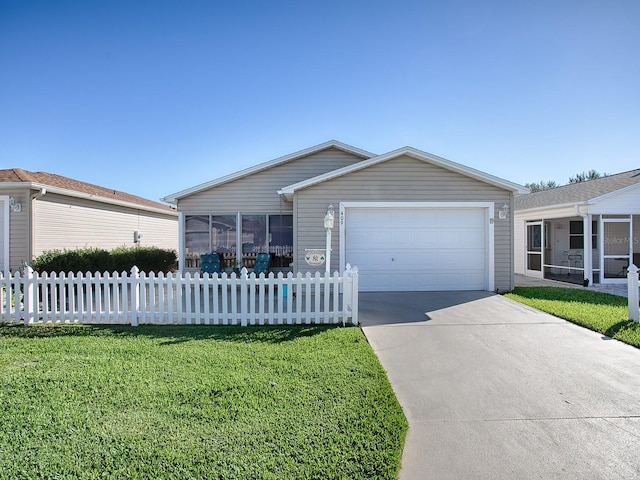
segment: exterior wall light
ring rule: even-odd
[[[329,275],[330,273],[331,245],[331,231],[334,226],[334,216],[335,214],[334,209],[334,205],[330,204],[327,209],[326,214],[324,218],[324,227],[326,230],[326,274]]]
[[[509,211],[509,206],[506,202],[499,211],[498,213],[499,219],[503,220],[507,219]]]

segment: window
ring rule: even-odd
[[[237,259],[237,215],[211,215],[211,252],[216,252],[220,254],[223,268],[235,268]]]
[[[187,264],[189,266],[189,262],[193,262],[203,253],[208,253],[210,250],[209,217],[208,215],[201,215],[197,216],[185,216],[185,249]]]
[[[243,255],[248,254],[266,253],[267,249],[267,244],[266,237],[267,233],[266,222],[266,215],[242,215],[242,251]]]
[[[240,228],[238,228],[238,214],[229,215],[185,215],[185,259],[186,267],[197,268],[200,254],[215,252],[222,254],[223,267],[228,269],[237,267],[238,253],[242,259],[242,266],[252,269],[257,253],[268,252],[272,254],[272,267],[288,268],[293,260],[293,215],[265,215],[253,214],[241,215]],[[242,246],[239,253],[238,245]]]
[[[580,250],[584,248],[584,224],[582,220],[577,221],[570,221],[569,232],[569,248],[573,250],[576,249]],[[592,248],[597,250],[597,228],[598,222],[593,220],[592,225]]]
[[[269,215],[268,226],[269,253],[272,255],[272,265],[275,267],[281,267],[288,268],[293,261],[293,215]]]

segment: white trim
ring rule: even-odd
[[[629,265],[633,264],[633,214],[628,214],[628,218],[604,218],[604,215],[600,215],[599,222],[599,226],[598,241],[600,249],[599,251],[600,273],[600,284],[624,284],[628,282],[628,278],[605,278],[605,268],[604,264],[605,258],[611,258],[620,257],[621,255],[605,255],[604,250],[605,229],[604,226],[605,223],[629,223],[629,250],[628,255]]]
[[[2,208],[4,212],[4,227],[2,232],[0,232],[3,236],[4,243],[3,256],[3,270],[2,272],[5,277],[9,275],[10,267],[10,250],[9,246],[10,242],[10,220],[9,197],[8,195],[0,195],[0,202],[2,202]]]
[[[486,248],[487,274],[485,281],[486,291],[495,291],[495,248],[494,227],[495,221],[494,216],[495,202],[340,202],[339,207],[339,261],[340,271],[344,271],[346,267],[346,209],[371,208],[387,208],[391,209],[404,208],[440,208],[463,209],[484,209],[487,228]]]
[[[525,221],[524,224],[525,228],[524,239],[525,246],[524,251],[525,256],[524,263],[524,268],[525,276],[541,279],[544,279],[544,268],[545,260],[544,262],[545,246],[545,229],[546,219],[540,219],[529,221]],[[538,225],[540,226],[540,252],[533,251],[529,250],[528,239],[529,241],[529,236],[528,227]],[[540,264],[541,270],[539,271],[529,269],[529,253],[541,256],[540,257]]]
[[[276,166],[285,163],[317,153],[330,148],[335,148],[355,155],[367,159],[375,157],[375,154],[334,140],[330,140],[321,144],[298,151],[242,170],[195,186],[167,196],[161,199],[166,202],[176,204],[179,199],[219,185],[233,181],[238,179]]]
[[[640,189],[640,182],[635,184],[631,185],[612,191],[591,199],[586,202],[591,205],[595,204],[600,201],[605,200],[611,197],[637,189]]]
[[[167,209],[158,208],[125,201],[112,199],[95,194],[91,194],[53,186],[47,184],[31,182],[0,182],[0,190],[20,188],[25,189],[39,190],[46,189],[46,193],[52,193],[66,196],[94,201],[102,203],[136,209],[156,213],[164,214],[170,216],[177,216],[177,212],[168,206]]]
[[[506,189],[518,194],[527,194],[531,191],[525,187],[480,171],[417,149],[412,147],[402,147],[402,148],[341,168],[332,171],[291,185],[285,186],[277,192],[290,202],[296,191],[341,176],[346,175],[371,166],[405,155],[444,168],[498,187]]]
[[[573,208],[577,206],[590,205],[590,203],[586,201],[580,201],[578,202],[573,202],[561,204],[552,204],[545,206],[537,207],[526,209],[516,209],[515,214],[520,215],[524,215],[530,213],[534,213],[542,211],[547,211],[552,212],[557,209],[568,208]],[[561,216],[557,218],[562,218]]]

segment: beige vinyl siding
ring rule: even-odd
[[[12,190],[3,190],[0,194],[14,197],[16,203],[20,203],[22,207],[21,212],[9,211],[9,269],[14,272],[18,271],[22,268],[23,262],[28,262],[30,259],[30,235],[29,212],[29,197],[30,193],[28,189],[16,189]]]
[[[51,194],[34,201],[35,229],[34,235],[35,241],[34,256],[38,256],[45,251],[91,247],[103,248],[109,250],[123,246],[131,247],[135,245],[133,241],[133,232],[138,230],[142,235],[140,246],[153,246],[177,250],[178,242],[178,232],[177,215],[154,213],[136,209]]]
[[[318,175],[361,161],[361,157],[333,148],[332,148],[268,169],[178,200],[178,210],[186,214],[207,213],[234,213],[239,211],[245,213],[290,213],[292,209],[292,204],[281,199],[277,192],[281,188]]]
[[[403,156],[388,161],[299,191],[294,201],[294,214],[297,221],[297,234],[294,247],[297,254],[295,260],[297,270],[304,272],[319,270],[307,266],[304,260],[305,248],[324,247],[326,234],[322,223],[328,204],[332,203],[337,208],[341,202],[494,202],[497,211],[506,203],[512,205],[512,192],[407,156]],[[495,287],[500,290],[511,290],[513,285],[512,242],[512,215],[505,220],[496,220],[494,229]],[[337,221],[332,238],[331,271],[339,269],[339,226]]]

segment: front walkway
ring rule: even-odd
[[[571,283],[545,279],[539,279],[518,274],[515,274],[515,286],[551,286],[569,288],[584,289],[602,292],[627,297],[628,295],[627,284],[594,284],[588,287]]]

